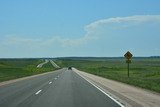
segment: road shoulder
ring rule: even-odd
[[[95,75],[80,71],[76,69],[73,69],[73,71],[74,71],[88,80],[95,84],[99,86],[105,91],[111,95],[113,97],[118,100],[126,106],[141,107],[143,106],[148,107],[159,107],[160,103],[160,94],[158,93],[147,91],[147,90],[136,87],[130,85],[115,81],[100,77]]]

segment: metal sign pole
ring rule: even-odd
[[[129,76],[129,60],[128,62],[128,78]]]
[[[133,55],[128,51],[124,56],[126,59],[127,66],[128,70],[128,78],[129,76],[129,63],[131,63],[131,59]]]

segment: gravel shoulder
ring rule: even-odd
[[[112,80],[111,80],[101,77],[95,75],[80,71],[74,68],[73,67],[73,71],[74,71],[91,82],[100,87],[107,93],[108,93],[114,98],[127,107],[159,107],[160,103],[160,94],[155,92],[150,91],[140,88],[136,87],[126,84]]]

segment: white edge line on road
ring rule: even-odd
[[[35,93],[37,95],[43,90],[40,90]]]
[[[115,99],[108,94],[104,91],[103,90],[105,89],[101,88],[103,87],[97,86],[84,77],[80,74],[76,72],[78,75],[79,75],[88,82],[96,88],[107,96],[115,102],[122,107],[126,107],[123,105]],[[99,87],[100,87],[100,88],[99,89]]]
[[[52,82],[49,82],[50,85]]]

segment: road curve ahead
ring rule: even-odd
[[[103,93],[96,88],[80,76],[73,71],[72,70],[68,70],[64,68],[65,69],[58,70],[48,74],[28,79],[9,84],[1,86],[0,87],[0,107],[121,107],[117,103],[112,100]]]

